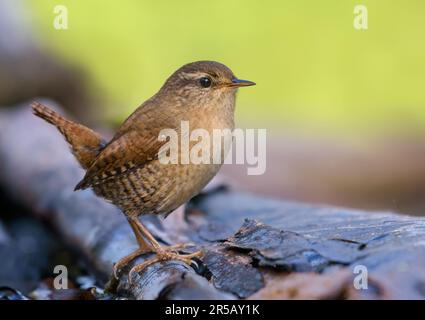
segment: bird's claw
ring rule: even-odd
[[[119,279],[119,274],[122,268],[126,266],[126,265],[137,257],[145,253],[149,252],[149,251],[139,248],[139,249],[133,252],[119,260],[118,262],[114,264],[113,269],[113,274],[116,279]]]
[[[135,266],[130,270],[128,277],[131,284],[135,273],[137,273],[151,265],[158,262],[162,262],[166,261],[175,260],[180,261],[190,266],[193,262],[197,264],[192,258],[202,258],[204,254],[201,250],[190,254],[180,254],[171,249],[171,248],[175,246],[167,247],[157,252],[154,257],[142,263]]]

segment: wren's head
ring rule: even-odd
[[[210,105],[220,104],[229,99],[233,101],[237,90],[239,87],[256,85],[250,81],[238,79],[228,67],[220,63],[212,61],[199,61],[191,63],[185,65],[172,74],[165,83],[160,92],[164,94],[172,94],[180,100],[184,104],[192,104],[200,107]]]

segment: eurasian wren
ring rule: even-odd
[[[181,121],[188,121],[191,130],[202,128],[211,133],[215,129],[234,129],[235,94],[239,87],[252,85],[256,83],[237,79],[229,68],[220,63],[211,61],[199,61],[185,65],[172,74],[158,92],[134,111],[120,127],[112,140],[106,143],[99,134],[84,126],[68,120],[40,103],[34,102],[32,107],[35,114],[57,127],[70,145],[73,153],[80,164],[87,171],[84,177],[78,184],[74,190],[92,188],[96,194],[110,201],[123,211],[133,230],[139,246],[137,251],[121,259],[114,267],[115,272],[139,255],[146,252],[156,252],[154,258],[135,266],[129,273],[136,272],[155,262],[173,259],[190,264],[192,258],[202,256],[201,252],[190,254],[179,254],[177,250],[183,246],[162,247],[139,220],[138,215],[148,214],[167,215],[194,196],[214,177],[222,163],[182,164],[162,164],[159,158],[159,151],[165,142],[158,138],[162,129],[173,129],[179,134]]]

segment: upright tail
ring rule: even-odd
[[[43,104],[34,101],[31,106],[35,115],[56,126],[57,128],[65,138],[71,147],[72,152],[82,167],[86,169],[92,164],[94,160],[106,143],[98,133],[80,124],[78,124],[66,119]]]

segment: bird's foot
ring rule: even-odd
[[[178,245],[166,247],[160,247],[156,252],[155,256],[142,263],[135,266],[129,271],[129,277],[130,283],[133,278],[134,274],[139,272],[149,266],[155,263],[160,262],[175,260],[183,262],[189,266],[193,262],[193,258],[203,258],[203,251],[198,251],[193,253],[187,254],[179,254],[177,250],[185,247],[189,245],[182,244],[184,245]]]
[[[151,252],[150,250],[142,249],[144,248],[140,248],[135,251],[124,257],[114,264],[113,269],[113,274],[116,279],[119,279],[119,274],[122,268],[129,264],[130,262],[139,256],[145,253]]]
[[[170,251],[173,252],[178,253],[179,250],[186,249],[188,247],[195,246],[195,244],[193,243],[181,243],[183,244],[179,244],[168,246],[161,246],[161,250],[162,249],[166,251]]]

